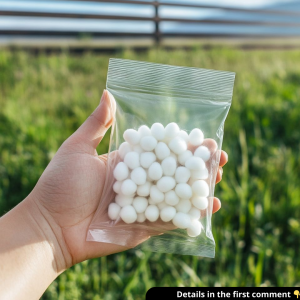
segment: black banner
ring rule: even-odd
[[[148,290],[146,296],[146,300],[155,300],[163,298],[170,300],[185,299],[238,299],[257,299],[300,299],[300,288],[243,288],[220,288],[222,287],[207,288],[167,287],[155,287]]]

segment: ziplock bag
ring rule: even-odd
[[[111,132],[105,185],[99,206],[90,225],[87,236],[87,241],[111,243],[131,248],[141,244],[142,249],[163,252],[210,257],[215,256],[215,242],[212,234],[211,221],[215,183],[217,174],[224,131],[224,123],[231,105],[235,73],[229,72],[167,65],[119,59],[110,59],[108,71],[106,88],[114,97],[117,105],[115,119]]]

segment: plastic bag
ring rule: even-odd
[[[212,234],[211,221],[215,183],[219,162],[224,130],[224,123],[231,105],[235,74],[230,72],[175,66],[119,59],[110,59],[106,85],[107,89],[114,97],[117,103],[116,116],[111,133],[105,185],[99,206],[90,225],[87,237],[88,241],[112,243],[125,246],[129,248],[141,243],[143,249],[159,252],[163,252],[210,257],[215,256],[215,242]],[[133,171],[141,162],[141,152],[151,152],[155,154],[157,167],[162,166],[165,152],[158,155],[149,138],[144,139],[142,148],[142,137],[146,136],[154,123],[162,123],[165,129],[168,123],[173,123],[165,131],[168,138],[159,140],[159,128],[155,148],[161,142],[180,154],[175,153],[171,150],[168,157],[172,157],[177,161],[176,169],[180,166],[184,167],[176,178],[184,184],[177,188],[178,182],[172,174],[172,159],[169,159],[170,165],[166,164],[166,174],[173,178],[158,184],[159,178],[166,177],[163,169],[163,175],[150,171],[149,163],[154,163],[152,154],[143,156],[143,166],[133,175]],[[182,140],[186,140],[188,148],[196,158],[195,150],[203,146],[197,153],[205,161],[206,175],[197,175],[197,161],[189,162],[190,176],[186,182],[186,157],[190,158],[191,154],[187,152],[179,159],[185,146]],[[139,196],[136,191],[129,195],[135,188],[131,181],[132,177],[137,183],[136,188],[145,181],[145,174],[142,169],[146,171],[146,181],[152,181],[152,195],[145,196],[149,192],[146,186],[137,190],[145,200],[136,200],[133,207],[133,200]],[[200,184],[208,186],[208,197],[198,202],[197,185],[194,189],[193,184],[198,177],[202,178]],[[129,152],[137,153],[139,162],[134,163],[135,154],[127,157],[127,164],[132,165],[128,173],[125,166],[115,171],[116,166],[125,160],[124,156]],[[168,206],[174,206],[176,215],[181,212],[178,224],[181,229],[174,225],[174,209],[169,209],[163,216],[165,220],[173,216],[169,222],[162,221],[162,209]],[[191,131],[196,128],[200,128],[204,135],[204,141],[201,145],[199,131],[194,131],[195,145],[191,145]],[[196,228],[189,230],[185,224],[190,224],[186,216],[190,216],[190,221],[196,223]],[[174,130],[179,138],[170,144]],[[123,136],[137,144],[128,146]],[[197,210],[202,214],[198,222],[193,220],[199,216]],[[115,176],[124,180],[116,184]],[[177,193],[181,196],[178,205],[176,198]],[[128,222],[124,222],[120,216],[121,211],[124,217]],[[129,178],[129,186],[122,183]],[[167,190],[171,188],[171,192],[166,199]],[[190,190],[183,182],[191,187],[192,194],[190,197]],[[153,206],[157,207],[160,215],[157,219],[157,211]],[[168,152],[164,145],[160,144],[162,149]],[[146,218],[145,205],[149,211]],[[210,152],[206,159],[207,147]],[[135,216],[134,207],[139,212]],[[138,140],[133,140],[138,136],[134,133],[139,133]],[[198,209],[194,204],[201,208],[208,206],[204,209]],[[109,218],[107,209],[111,209]],[[181,132],[175,127],[177,123]],[[128,194],[122,198],[123,192]],[[160,201],[162,192],[164,199]],[[203,191],[200,186],[200,196]],[[163,192],[156,188],[161,187]],[[115,192],[120,193],[120,198]]]

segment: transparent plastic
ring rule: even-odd
[[[144,249],[153,251],[210,257],[215,257],[215,243],[212,233],[211,219],[215,184],[224,132],[224,123],[231,105],[235,73],[229,72],[186,67],[182,67],[120,59],[110,59],[107,80],[106,88],[115,98],[117,105],[115,121],[112,127],[107,164],[107,172],[105,185],[99,206],[90,225],[87,237],[88,241],[111,243],[131,248],[139,244]],[[150,128],[152,124],[158,122],[165,126],[169,123],[174,122],[178,124],[180,128],[188,133],[195,128],[199,128],[203,131],[205,140],[203,144],[211,151],[210,159],[205,163],[209,174],[206,180],[209,186],[208,207],[201,214],[202,233],[196,237],[189,237],[185,229],[177,229],[171,222],[165,223],[160,220],[153,222],[148,221],[141,223],[126,224],[119,218],[113,222],[108,216],[108,206],[114,199],[116,195],[112,188],[116,180],[113,175],[114,168],[122,160],[118,154],[119,145],[124,142],[123,134],[125,130],[132,128],[136,130],[142,125],[146,125]]]

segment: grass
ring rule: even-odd
[[[146,291],[154,286],[300,286],[300,259],[299,255],[300,241],[300,132],[299,128],[300,100],[300,51],[246,51],[223,48],[213,48],[209,50],[197,48],[189,51],[168,51],[155,49],[142,53],[124,51],[114,55],[87,53],[81,56],[67,54],[32,56],[24,52],[0,51],[0,57],[0,215],[12,208],[30,192],[45,167],[61,143],[81,124],[97,105],[105,82],[109,56],[172,64],[233,71],[237,73],[232,106],[225,124],[225,133],[223,147],[229,154],[229,161],[224,170],[224,178],[214,192],[222,201],[222,209],[213,218],[213,232],[216,242],[216,259],[210,259],[188,256],[152,253],[134,250],[84,262],[73,267],[61,275],[48,289],[42,299],[94,299],[144,299]],[[98,149],[101,154],[107,151],[108,142],[108,136]]]

